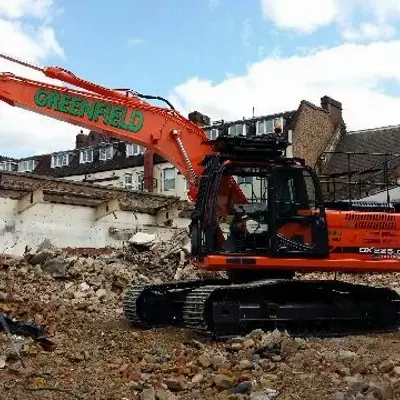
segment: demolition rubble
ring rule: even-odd
[[[34,251],[27,251],[24,257],[14,258],[0,255],[0,312],[21,321],[29,321],[42,327],[55,346],[52,350],[43,349],[31,336],[10,336],[0,332],[0,399],[56,399],[125,400],[224,399],[279,400],[312,399],[351,400],[381,400],[400,399],[400,335],[396,333],[328,339],[307,339],[293,338],[283,332],[254,331],[245,337],[240,337],[223,342],[200,337],[182,329],[139,330],[128,325],[122,313],[122,300],[124,292],[131,282],[158,283],[168,280],[202,278],[204,274],[191,265],[187,258],[187,237],[183,230],[166,243],[156,240],[155,235],[140,233],[133,236],[122,252],[109,249],[102,254],[95,255],[85,252],[58,250],[47,241]],[[400,292],[400,274],[351,276],[338,274],[336,278],[390,287]],[[333,278],[325,274],[308,274],[298,278]]]

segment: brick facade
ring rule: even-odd
[[[310,103],[306,101],[302,101],[294,118],[292,126],[293,134],[293,154],[297,157],[304,158],[307,164],[313,168],[316,167],[322,168],[317,162],[320,160],[321,154],[334,144],[335,138],[339,135],[342,121],[341,110],[341,104],[329,98],[326,96],[320,100],[323,105],[325,100],[330,99],[336,106],[329,105],[328,110]]]

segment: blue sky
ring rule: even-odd
[[[247,62],[259,59],[259,50],[262,45],[267,53],[276,47],[276,39],[271,40],[271,25],[262,20],[259,2],[245,2],[238,0],[222,0],[218,5],[212,6],[207,0],[192,2],[181,0],[170,1],[152,0],[137,2],[126,0],[116,0],[110,10],[100,8],[93,12],[95,1],[76,2],[65,1],[59,2],[65,11],[53,24],[56,30],[60,32],[59,40],[65,50],[67,59],[64,65],[78,73],[110,86],[117,85],[122,86],[127,85],[139,91],[158,93],[165,95],[175,86],[195,75],[202,79],[223,80],[227,73],[241,74],[245,72]],[[288,50],[292,47],[290,40],[286,39]]]
[[[297,36],[291,32],[279,32],[270,21],[263,19],[259,1],[224,0],[214,1],[203,0],[190,2],[186,0],[163,1],[159,0],[137,1],[115,0],[112,7],[94,9],[97,1],[68,1],[64,0],[57,3],[64,9],[64,13],[54,20],[53,26],[58,33],[58,40],[65,50],[66,56],[63,66],[94,81],[110,86],[128,86],[136,90],[155,94],[168,95],[172,88],[193,76],[218,82],[224,80],[228,74],[240,75],[245,73],[247,64],[261,59],[266,55],[279,51],[282,56],[297,54],[299,47],[313,47],[328,46],[340,43],[340,37],[335,27],[324,28],[316,35]],[[54,58],[50,61],[59,62],[62,60]]]
[[[94,1],[76,2],[62,1],[61,5],[65,11],[55,24],[55,29],[63,33],[59,37],[67,55],[66,66],[75,71],[107,85],[129,86],[137,90],[165,95],[175,86],[196,75],[203,79],[223,80],[228,72],[239,74],[245,71],[246,63],[258,58],[258,46],[265,46],[266,50],[272,50],[275,44],[268,40],[268,31],[272,27],[262,21],[258,2],[245,2],[238,0],[231,0],[227,8],[228,0],[223,0],[218,6],[210,6],[207,0],[193,2],[182,0],[169,1],[151,0],[140,2],[125,0],[116,0],[112,9],[93,11]],[[251,35],[248,46],[244,44],[245,21],[247,17],[251,22]]]
[[[257,114],[267,114],[296,108],[303,98],[319,105],[321,96],[328,95],[342,102],[345,120],[349,129],[362,129],[399,123],[400,95],[400,39],[398,29],[400,18],[400,3],[392,0],[346,0],[250,0],[148,1],[116,0],[102,8],[98,0],[19,0],[15,1],[0,1],[0,51],[44,65],[56,65],[70,70],[82,78],[110,87],[127,87],[144,93],[168,97],[183,114],[196,110],[206,113],[213,119],[232,119],[250,115],[253,105]],[[17,157],[73,147],[78,128],[0,103],[0,153]],[[43,76],[0,60],[0,71],[8,71],[48,82]]]

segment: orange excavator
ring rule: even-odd
[[[257,329],[283,329],[298,335],[334,336],[353,333],[393,331],[398,329],[400,303],[398,294],[394,290],[331,280],[295,280],[295,272],[309,272],[313,271],[362,273],[383,272],[400,272],[400,216],[391,205],[358,201],[325,203],[316,173],[302,159],[285,156],[289,144],[286,135],[281,132],[266,135],[236,136],[224,135],[209,141],[203,129],[177,112],[168,101],[156,96],[147,96],[130,90],[110,89],[88,82],[61,68],[53,67],[42,68],[3,54],[2,58],[42,72],[47,77],[60,81],[62,85],[44,83],[7,73],[0,73],[0,99],[10,105],[96,131],[113,138],[135,143],[153,151],[171,163],[185,176],[189,184],[188,196],[194,203],[190,227],[192,260],[199,268],[212,271],[225,270],[228,278],[174,281],[161,284],[131,285],[126,292],[124,303],[125,317],[135,325],[147,328],[171,325],[184,327],[218,338],[230,337]],[[153,106],[145,100],[165,100],[167,107]]]

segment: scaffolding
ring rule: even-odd
[[[346,200],[350,202],[357,200],[379,193],[386,192],[386,200],[387,204],[391,204],[390,190],[399,186],[397,179],[393,179],[393,173],[400,164],[400,154],[396,153],[360,152],[327,151],[322,153],[322,158],[326,155],[342,155],[346,164],[346,171],[328,174],[320,174],[320,183],[327,199],[334,201],[342,200]],[[380,160],[374,162],[367,168],[357,169],[353,169],[354,158],[358,157],[380,158]]]

